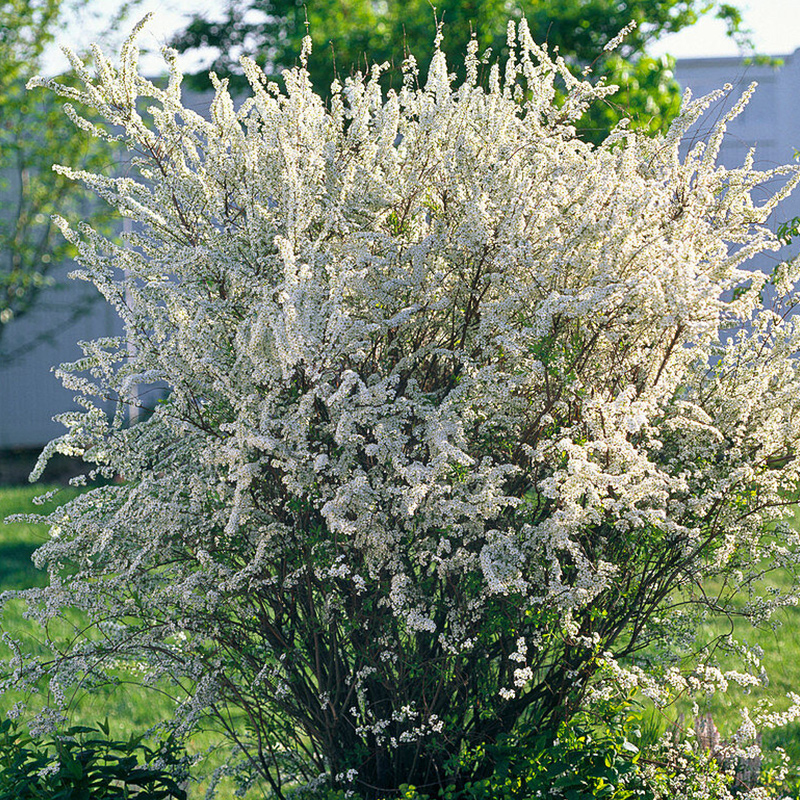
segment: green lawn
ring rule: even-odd
[[[757,627],[740,617],[712,619],[700,627],[692,651],[693,664],[701,652],[708,652],[709,647],[721,637],[732,634],[735,641],[762,650],[761,665],[768,678],[767,684],[743,688],[731,680],[726,692],[717,692],[711,696],[695,698],[701,715],[710,712],[724,742],[729,739],[742,723],[741,710],[767,704],[775,711],[786,711],[791,704],[788,692],[800,693],[800,605],[785,607],[774,614],[769,622]],[[649,700],[641,698],[645,726],[650,740],[660,737],[668,728],[693,725],[692,701],[688,698],[678,698],[674,705],[664,710],[656,710]],[[762,730],[762,743],[766,752],[780,746],[788,753],[796,773],[800,774],[800,720],[783,727]],[[772,588],[788,593],[792,584],[789,574],[775,569],[761,585],[753,587],[755,594],[767,596]],[[714,657],[721,670],[748,671],[740,655],[727,653],[715,648]],[[708,596],[713,597],[718,587],[712,582],[705,587]],[[733,603],[738,607],[740,603],[737,597]]]
[[[752,706],[760,700],[773,702],[775,710],[786,710],[791,703],[787,698],[789,692],[800,693],[800,606],[789,606],[775,613],[769,623],[757,628],[742,619],[733,620],[733,633],[736,640],[761,648],[763,652],[762,663],[769,680],[768,686],[744,689],[732,683],[725,694],[717,694],[700,705],[701,712],[710,711],[724,737],[730,735],[741,722],[739,709],[744,705]],[[794,764],[800,765],[800,720],[788,726],[763,732],[763,743],[766,748],[783,747],[791,757]],[[700,633],[703,640],[708,641],[721,633],[730,631],[731,623],[721,621],[715,624],[706,624]],[[765,593],[770,586],[787,591],[792,584],[788,576],[776,570],[762,588]],[[741,670],[740,661],[732,657],[722,659],[722,667]]]
[[[735,731],[740,719],[738,709],[744,701],[749,704],[761,697],[770,698],[781,710],[787,706],[785,698],[789,691],[800,691],[800,606],[782,610],[775,620],[776,627],[769,626],[756,630],[741,622],[736,622],[736,635],[764,649],[764,664],[771,681],[766,689],[754,689],[748,698],[745,691],[733,685],[725,695],[717,695],[701,705],[701,711],[711,711],[724,737]],[[94,723],[108,716],[112,726],[112,734],[124,737],[133,732],[142,733],[157,722],[171,717],[171,702],[161,694],[127,685],[124,690],[116,688],[75,698],[75,722]],[[45,526],[24,523],[12,523],[0,526],[0,590],[46,585],[47,575],[37,570],[31,562],[31,555],[38,545],[45,541],[47,535]],[[32,499],[54,488],[50,486],[0,487],[0,520],[10,514],[46,510],[54,506],[33,506]],[[764,732],[764,743],[769,746],[782,745],[796,763],[800,765],[800,721],[786,728]],[[3,629],[35,643],[37,627],[22,617],[22,605],[20,601],[11,605],[3,619]],[[217,741],[213,734],[203,734],[194,739],[192,749],[206,749]],[[701,633],[704,639],[710,640],[725,628],[720,624],[707,626]],[[55,503],[64,502],[75,495],[77,490],[63,488],[55,499]],[[15,702],[22,697],[7,696],[0,699],[0,715]],[[655,728],[665,728],[671,720],[659,715],[651,721]],[[198,785],[189,797],[202,797],[204,790]],[[675,714],[689,709],[681,707],[674,710]]]
[[[168,701],[151,692],[109,692],[100,697],[94,695],[76,698],[76,717],[79,722],[93,723],[108,716],[115,729],[122,733],[145,730],[170,715]],[[48,585],[48,575],[34,567],[31,557],[36,548],[47,539],[47,526],[28,523],[14,522],[0,526],[0,590]],[[42,506],[33,506],[32,499],[58,487],[48,486],[0,488],[0,520],[11,514],[49,510],[76,495],[76,489],[61,489],[53,502]],[[23,601],[12,601],[2,620],[3,631],[34,644],[40,632],[36,624],[24,618],[22,613],[24,606]],[[2,697],[0,701],[0,710],[16,701],[18,697]]]
[[[0,588],[5,589],[15,589],[46,585],[48,575],[36,569],[31,561],[32,552],[47,539],[46,526],[17,522],[3,525],[0,529]],[[0,491],[0,520],[12,514],[41,511],[51,509],[60,502],[65,502],[77,493],[76,489],[63,488],[59,491],[58,500],[45,506],[36,506],[31,502],[34,498],[58,487],[50,486],[25,486],[21,487],[3,487]]]
[[[132,683],[124,683],[120,686],[76,696],[71,710],[75,724],[94,724],[108,717],[113,738],[126,738],[131,734],[141,734],[156,724],[172,716],[172,700],[157,691],[145,689]],[[47,539],[47,526],[16,522],[5,524],[0,523],[0,591],[47,585],[48,575],[36,569],[31,560],[32,552]],[[32,499],[58,487],[42,486],[0,487],[0,520],[12,514],[46,511],[76,495],[77,489],[61,488],[53,502],[43,506],[33,505]],[[37,625],[23,618],[23,601],[11,601],[2,619],[2,630],[30,644],[34,649],[40,632]],[[219,735],[209,732],[194,736],[188,749],[193,752],[200,752],[216,746],[220,740]],[[37,701],[15,694],[0,696],[0,720],[17,701],[31,702],[33,708]],[[190,786],[189,799],[194,800],[204,797],[206,786],[201,783]],[[220,787],[219,797],[233,796],[233,787],[223,782]],[[257,791],[251,797],[261,796]],[[121,674],[124,682],[128,676]]]

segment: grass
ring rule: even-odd
[[[756,629],[740,619],[734,622],[734,632],[737,637],[764,650],[763,662],[770,679],[769,687],[746,691],[732,684],[727,693],[717,694],[700,705],[701,712],[710,711],[724,738],[736,730],[740,721],[739,708],[763,697],[772,701],[779,710],[787,707],[786,695],[791,691],[800,691],[800,607],[789,607],[778,613],[773,620],[775,624]],[[155,724],[172,716],[172,702],[163,695],[134,686],[126,686],[123,691],[119,688],[90,692],[75,701],[75,722],[91,724],[108,717],[112,725],[112,735],[125,738],[132,733],[142,733]],[[47,585],[48,576],[35,568],[31,560],[34,550],[48,538],[45,526],[22,522],[0,525],[0,591]],[[51,509],[54,503],[38,506],[32,504],[33,498],[57,487],[49,486],[0,487],[0,520],[9,515]],[[800,721],[783,728],[764,732],[764,744],[768,747],[783,746],[795,764],[800,764]],[[35,644],[38,630],[35,624],[23,618],[21,601],[13,601],[3,618],[3,629]],[[709,641],[727,629],[722,621],[704,626],[700,633],[702,640]],[[197,751],[215,746],[219,739],[212,734],[200,734],[190,748]],[[0,719],[8,708],[22,697],[0,696]],[[76,489],[61,489],[54,502],[61,504],[77,494]],[[782,590],[788,587],[788,577],[776,574],[772,578]],[[663,728],[670,720],[653,716],[652,725]],[[196,785],[189,797],[203,797],[203,787]]]
[[[734,641],[762,651],[761,665],[768,678],[767,686],[742,687],[730,680],[727,691],[704,697],[695,697],[700,715],[710,713],[724,741],[729,740],[742,724],[742,711],[766,704],[774,711],[784,711],[790,707],[789,692],[800,693],[800,606],[786,606],[773,614],[769,622],[756,627],[740,616],[712,618],[699,628],[693,653],[701,653],[724,636],[732,635]],[[656,710],[650,701],[641,698],[645,722],[651,727],[648,740],[655,740],[669,728],[693,725],[692,701],[680,697],[673,706],[663,711]],[[794,769],[800,775],[800,719],[786,726],[761,731],[763,748],[766,752],[781,746],[789,756]],[[781,594],[788,594],[794,583],[790,575],[783,570],[773,570],[768,573],[760,584],[753,587],[753,595],[768,596],[771,590],[779,590]],[[740,655],[728,654],[719,649],[714,652],[716,662],[722,670],[748,672]],[[711,581],[705,587],[707,594],[713,598],[717,586]],[[735,608],[744,605],[745,598],[735,597]]]
[[[775,613],[769,622],[757,627],[740,618],[709,623],[700,630],[700,640],[709,641],[722,633],[732,631],[734,639],[763,651],[762,665],[769,680],[768,686],[745,689],[731,682],[727,693],[718,693],[699,704],[701,713],[710,712],[725,739],[741,725],[741,709],[745,706],[751,707],[760,701],[769,701],[777,711],[786,710],[790,704],[788,692],[800,692],[800,606],[788,606]],[[789,726],[763,731],[763,743],[766,748],[783,747],[796,765],[800,765],[800,719]],[[761,595],[771,587],[788,593],[792,584],[791,577],[776,569],[763,584]],[[741,661],[733,657],[722,657],[721,667],[741,670]]]
[[[136,685],[134,677],[121,673],[121,686],[91,691],[76,697],[71,705],[71,723],[93,725],[108,718],[113,738],[127,739],[131,735],[140,735],[155,725],[171,718],[174,704],[166,694]],[[48,585],[48,575],[35,567],[31,559],[33,552],[47,540],[47,526],[25,522],[4,523],[0,522],[0,592]],[[59,486],[38,486],[0,487],[0,521],[10,515],[35,512],[44,513],[76,496],[79,490],[62,487],[52,502],[42,506],[33,505],[33,499]],[[11,600],[2,616],[2,630],[27,643],[35,650],[41,634],[37,625],[24,617],[24,603],[20,600]],[[212,732],[203,732],[192,738],[187,749],[196,753],[215,748],[220,744],[220,736]],[[8,693],[0,697],[0,720],[16,702],[21,701],[33,709],[42,702],[16,693]],[[204,797],[206,787],[204,782],[190,785],[189,800]],[[233,787],[224,781],[219,788],[219,797],[233,796]],[[0,648],[4,657],[9,652]]]
[[[0,527],[0,590],[22,589],[47,585],[49,580],[47,573],[37,569],[31,559],[34,551],[47,540],[47,529],[45,525],[22,522],[10,522]],[[106,692],[100,703],[92,695],[78,701],[76,707],[76,723],[93,723],[107,716],[120,724],[119,732],[125,735],[145,730],[168,716],[168,707],[144,692],[127,692],[124,697],[116,697]],[[3,488],[0,492],[0,520],[12,514],[48,511],[77,495],[76,489],[60,489],[54,501],[38,507],[32,503],[33,498],[60,487],[50,486]],[[2,617],[3,631],[28,643],[34,649],[41,634],[38,625],[24,617],[24,602],[19,599],[10,602]],[[13,695],[0,697],[0,711],[4,710],[22,697]]]
[[[30,558],[36,548],[47,540],[46,526],[22,522],[5,524],[0,530],[0,588],[5,589],[19,589],[47,584],[47,574],[36,569]],[[60,489],[58,500],[43,506],[36,506],[31,502],[34,498],[59,487],[51,486],[12,487],[0,489],[0,520],[14,514],[40,512],[51,509],[60,502],[65,502],[78,492],[74,489]]]

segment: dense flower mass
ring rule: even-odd
[[[45,451],[78,454],[113,482],[85,493],[48,516],[53,533],[36,558],[51,571],[51,587],[26,592],[33,614],[44,623],[67,608],[79,608],[103,633],[72,644],[56,658],[15,662],[12,684],[51,674],[51,688],[100,679],[123,659],[145,665],[145,682],[170,677],[188,693],[175,718],[183,730],[217,716],[250,764],[277,793],[321,774],[366,796],[395,791],[404,782],[428,791],[482,774],[481,748],[520,731],[553,728],[582,709],[635,689],[657,702],[736,679],[749,684],[758,670],[725,675],[703,656],[687,669],[680,659],[699,616],[732,607],[732,597],[772,567],[794,570],[799,559],[797,534],[778,521],[798,486],[800,422],[797,324],[788,309],[795,267],[784,263],[771,278],[774,307],[762,303],[767,276],[744,268],[753,255],[780,247],[765,219],[800,179],[797,166],[754,171],[752,153],[733,171],[715,162],[727,123],[742,110],[747,94],[704,140],[688,146],[686,132],[726,89],[696,101],[689,96],[667,136],[647,138],[620,125],[600,146],[581,141],[574,128],[586,108],[614,90],[581,80],[531,40],[525,22],[509,26],[510,59],[480,82],[483,65],[474,42],[466,57],[466,81],[456,87],[439,46],[424,82],[408,57],[402,91],[381,93],[381,65],[334,86],[329,108],[312,92],[304,65],[285,73],[285,93],[244,59],[253,94],[238,107],[219,81],[209,121],[183,106],[175,57],[166,89],[139,77],[133,39],[124,47],[118,68],[97,51],[93,75],[75,59],[84,89],[54,88],[95,111],[105,123],[67,111],[87,134],[123,140],[134,154],[129,172],[120,178],[63,167],[135,222],[121,245],[85,227],[59,223],[80,252],[79,278],[92,281],[125,320],[126,337],[85,343],[83,360],[61,368],[62,380],[79,394],[82,410],[62,415],[67,432]],[[168,386],[168,395],[145,420],[129,426],[124,409],[139,400],[142,384]],[[795,596],[754,594],[742,613],[761,621]],[[702,590],[708,576],[724,587],[712,603]],[[759,205],[751,195],[756,186],[775,192]],[[101,408],[108,397],[119,401],[113,420]]]

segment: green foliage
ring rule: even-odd
[[[490,777],[467,783],[461,792],[445,791],[442,800],[521,800],[541,794],[573,800],[581,798],[603,798],[607,800],[626,800],[633,797],[650,798],[654,795],[647,790],[639,765],[640,751],[631,738],[638,733],[635,715],[627,718],[616,720],[614,725],[593,726],[576,722],[562,723],[555,736],[550,732],[539,732],[526,739],[508,741],[494,748],[497,767]]]
[[[800,226],[800,217],[795,216],[789,220],[782,221],[779,225],[777,231],[777,236],[783,244],[790,244],[794,238],[800,233],[798,226]]]
[[[187,794],[178,784],[185,776],[185,759],[176,744],[169,739],[158,753],[144,744],[141,736],[132,736],[127,740],[112,740],[107,720],[95,726],[73,726],[60,735],[55,735],[43,741],[36,741],[24,733],[9,719],[0,723],[0,800],[121,800],[185,800]]]
[[[633,800],[655,800],[674,795],[674,786],[679,785],[688,792],[687,797],[702,796],[710,798],[730,798],[725,793],[734,779],[709,753],[690,747],[681,747],[679,757],[661,740],[650,740],[645,729],[647,724],[637,704],[630,699],[610,706],[600,717],[577,717],[561,723],[556,730],[532,730],[526,735],[514,735],[493,746],[482,747],[462,759],[455,773],[470,768],[479,773],[482,764],[493,764],[488,775],[447,787],[432,796],[419,792],[415,786],[400,786],[402,800],[498,800],[530,800],[541,797],[551,797],[560,800]],[[330,792],[312,795],[315,800],[339,800],[344,793]],[[779,776],[772,784],[787,787],[788,783]]]
[[[353,69],[365,70],[367,63],[387,61],[394,66],[385,80],[396,88],[401,84],[400,65],[409,52],[417,56],[424,76],[428,63],[422,58],[435,34],[437,18],[446,24],[447,36],[443,46],[451,65],[458,65],[473,32],[482,52],[491,48],[491,59],[506,63],[506,25],[509,15],[526,16],[535,40],[556,48],[577,73],[589,66],[597,77],[620,86],[621,93],[589,113],[581,125],[587,138],[602,139],[620,118],[631,117],[633,126],[662,132],[677,112],[681,98],[672,74],[673,60],[648,58],[646,51],[650,42],[694,24],[701,16],[713,12],[727,24],[728,32],[744,51],[753,49],[737,5],[691,0],[520,0],[511,4],[502,0],[440,0],[432,7],[428,0],[373,2],[367,0],[317,0],[306,4],[290,0],[233,0],[222,19],[207,20],[199,13],[172,43],[181,51],[209,47],[217,54],[209,68],[230,79],[233,88],[247,88],[237,60],[241,54],[250,55],[277,81],[283,69],[294,65],[307,31],[315,46],[307,64],[315,89],[325,95],[336,73],[342,81]],[[632,21],[638,24],[615,53],[605,51],[604,46]],[[190,85],[208,89],[206,71],[190,78]]]
[[[619,92],[607,100],[605,104],[599,105],[587,116],[583,128],[584,137],[594,140],[602,138],[623,116],[631,119],[631,127],[653,134],[666,131],[670,121],[677,115],[680,109],[680,95],[672,75],[674,60],[667,56],[657,59],[644,55],[634,61],[618,55],[613,55],[602,64],[602,74],[608,82],[619,85]]]
[[[40,71],[42,54],[57,30],[67,0],[10,0],[0,5],[0,160],[0,365],[24,354],[41,340],[50,338],[88,310],[89,301],[62,303],[53,302],[48,323],[28,340],[15,343],[13,351],[3,345],[3,335],[9,324],[28,313],[41,301],[44,289],[61,286],[56,273],[73,254],[73,247],[64,241],[50,217],[56,212],[87,213],[87,192],[50,168],[53,163],[80,163],[91,169],[107,169],[113,158],[108,148],[91,139],[74,136],[74,127],[64,114],[60,103],[48,93],[27,91],[26,82]],[[110,216],[106,211],[103,219],[96,212],[92,218],[104,229]],[[87,0],[77,0],[70,5],[81,7]]]

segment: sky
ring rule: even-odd
[[[800,47],[800,0],[750,0],[738,3],[731,1],[742,8],[745,26],[753,31],[755,44],[759,52],[769,55],[788,55]],[[663,38],[650,50],[655,56],[668,53],[677,58],[686,58],[716,56],[734,56],[738,54],[736,46],[725,34],[725,24],[709,16],[704,18],[697,24],[678,33]]]
[[[770,55],[787,55],[800,47],[800,0],[745,0],[737,4],[743,9],[745,25],[752,29],[758,52]],[[725,25],[721,22],[707,16],[693,27],[664,38],[651,48],[652,55],[669,53],[677,58],[738,55],[735,44],[725,36]],[[149,10],[155,13],[147,28],[147,35],[143,37],[142,44],[157,52],[173,32],[181,28],[191,12],[212,13],[224,5],[224,0],[143,0],[137,19]],[[108,33],[107,15],[95,18],[85,15],[81,18],[68,21],[58,43],[80,48],[103,36],[107,38],[111,49],[117,46],[123,34],[115,36]],[[57,47],[53,47],[48,54],[46,70],[49,74],[55,74],[67,65]],[[160,59],[156,56],[145,56],[142,63],[142,72],[149,75],[160,71]],[[194,60],[181,63],[184,70],[189,71],[203,65]],[[107,8],[114,8],[116,1],[100,4]]]

